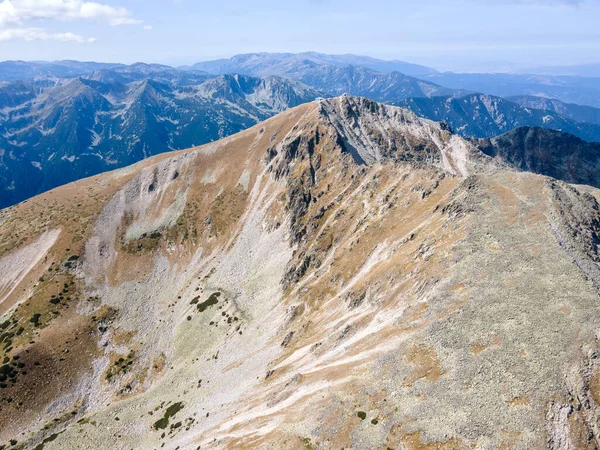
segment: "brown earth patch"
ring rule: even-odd
[[[420,345],[412,345],[405,354],[404,359],[414,367],[405,379],[403,383],[404,386],[411,386],[419,380],[424,379],[430,382],[436,382],[445,372],[440,367],[440,361],[434,348],[430,346]]]

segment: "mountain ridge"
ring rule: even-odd
[[[600,439],[595,427],[600,411],[596,402],[598,297],[599,190],[589,187],[585,192],[558,180],[521,171],[450,132],[445,125],[416,117],[412,112],[361,98],[343,97],[300,105],[242,132],[199,148],[155,156],[130,167],[63,186],[0,212],[0,267],[9,269],[0,286],[1,352],[9,358],[0,372],[6,378],[0,386],[0,440],[24,448],[65,449],[95,446],[147,448],[246,448],[353,447],[456,448],[594,446]],[[540,147],[528,155],[548,163],[556,156]]]
[[[288,53],[253,53],[236,55],[230,58],[201,62],[188,66],[181,67],[187,70],[201,70],[218,75],[226,73],[238,73],[256,76],[275,75],[277,71],[273,72],[272,65],[280,65],[285,66],[296,61],[308,61],[320,64],[333,65],[342,67],[349,66],[362,66],[375,71],[386,72],[400,72],[410,76],[420,75],[437,72],[435,69],[398,60],[387,61],[369,57],[349,54],[339,55],[329,55],[316,52],[304,52],[296,54]]]

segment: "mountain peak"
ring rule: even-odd
[[[488,157],[478,145],[454,135],[442,124],[417,118],[413,113],[358,97],[344,96],[300,105],[233,136],[196,148],[150,158],[130,167],[63,186],[0,212],[0,266],[5,276],[0,292],[3,368],[0,442],[16,439],[26,449],[48,444],[63,449],[91,448],[101,441],[107,448],[206,447],[300,448],[309,443],[335,442],[349,448],[453,448],[502,447],[508,440],[525,449],[542,443],[556,449],[567,435],[576,449],[598,437],[595,374],[600,372],[597,353],[600,219],[599,192],[518,170],[498,153]],[[556,155],[539,146],[527,156],[545,162],[530,169],[545,169]]]
[[[481,154],[464,140],[453,135],[449,127],[445,124],[419,118],[409,110],[378,103],[366,98],[344,95],[338,98],[321,101],[321,113],[337,131],[341,141],[357,162],[369,164],[385,159],[434,165],[456,175],[467,175],[480,165]]]

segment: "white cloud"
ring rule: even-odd
[[[20,39],[29,41],[36,40],[52,40],[66,42],[76,42],[81,43],[94,42],[96,38],[88,38],[68,32],[50,32],[41,28],[28,26],[27,22],[39,20],[71,21],[78,20],[92,20],[107,23],[112,26],[135,24],[141,24],[143,21],[132,18],[130,11],[125,8],[116,7],[91,1],[77,0],[0,0],[0,41],[4,41]]]
[[[146,25],[142,28],[144,28],[144,30],[151,30],[154,28],[150,25]]]
[[[139,24],[143,21],[130,18],[131,13],[126,8],[116,7],[99,3],[80,0],[1,0],[0,5],[0,29],[8,26],[21,25],[28,20],[44,19],[64,21],[68,21],[81,19],[101,21],[113,25]]]
[[[41,40],[51,40],[64,42],[89,43],[94,42],[96,38],[86,38],[80,35],[68,32],[64,33],[51,33],[39,28],[13,28],[9,29],[0,29],[0,42],[14,40],[24,40],[28,41]]]

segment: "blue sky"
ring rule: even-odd
[[[334,0],[258,1],[126,0],[0,0],[0,59],[48,60],[63,59],[93,60],[130,63],[135,61],[156,62],[175,65],[257,51],[299,52],[312,50],[328,53],[354,53],[389,59],[400,59],[424,64],[446,70],[498,70],[527,66],[600,62],[600,0],[396,0]]]

